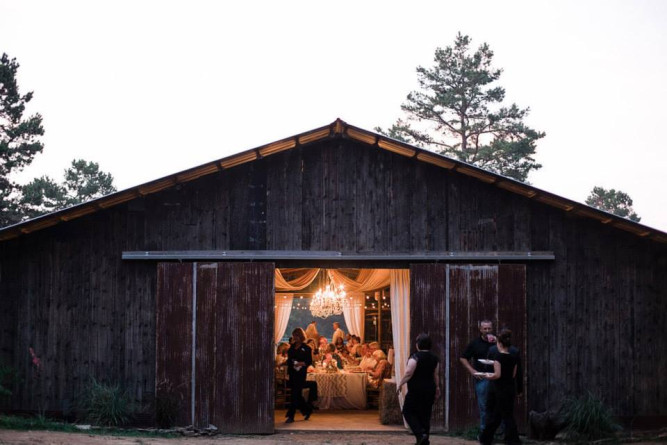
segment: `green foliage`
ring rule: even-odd
[[[86,420],[96,425],[113,426],[119,426],[127,424],[131,419],[134,413],[134,407],[127,392],[121,389],[119,385],[111,385],[99,382],[92,377],[85,391],[81,405],[86,415]]]
[[[13,385],[19,381],[18,374],[15,368],[0,362],[0,400],[5,399],[11,397],[12,393],[10,389]]]
[[[173,427],[175,424],[179,413],[183,407],[183,398],[181,392],[170,383],[166,382],[161,382],[157,387],[155,402],[155,418],[158,428],[167,429]]]
[[[564,431],[568,439],[574,441],[591,441],[615,437],[615,433],[621,429],[619,425],[614,421],[611,412],[598,397],[589,392],[580,398],[569,398],[564,404],[562,410],[566,424]]]
[[[435,51],[435,65],[431,68],[417,67],[420,90],[409,93],[407,100],[401,107],[407,115],[407,122],[400,119],[386,131],[377,126],[376,131],[392,138],[418,146],[433,149],[440,153],[497,173],[522,181],[526,180],[529,172],[542,167],[533,158],[537,140],[545,136],[544,132],[537,132],[522,123],[529,112],[529,108],[521,109],[516,104],[502,106],[505,96],[505,89],[494,85],[503,71],[492,67],[493,53],[485,42],[475,52],[471,53],[471,39],[459,33],[453,45]]]
[[[78,430],[72,425],[65,424],[49,420],[49,419],[43,416],[30,417],[26,418],[27,417],[8,416],[2,415],[0,418],[0,428],[4,429],[21,430],[46,430],[72,432],[74,432]]]
[[[101,171],[98,164],[94,162],[90,162],[81,159],[77,160],[73,160],[71,167],[65,170],[65,179],[64,186],[67,193],[67,205],[74,205],[107,195],[116,191],[111,174]]]
[[[116,191],[112,175],[100,170],[98,163],[81,160],[72,160],[71,167],[64,171],[64,182],[60,184],[56,183],[53,179],[47,176],[43,176],[34,180],[22,188],[22,196],[20,202],[20,208],[24,218],[32,218],[107,195]]]
[[[4,53],[0,59],[0,227],[18,222],[21,219],[17,201],[17,194],[20,186],[9,177],[13,173],[18,172],[31,163],[35,155],[43,150],[43,144],[37,139],[44,134],[41,115],[37,114],[24,118],[25,107],[32,99],[33,93],[29,92],[24,95],[20,95],[16,77],[19,66],[15,59],[10,59],[8,55]]]
[[[42,416],[32,417],[28,418],[24,417],[0,415],[0,429],[23,430],[41,430],[58,431],[72,433],[77,433],[99,435],[142,437],[160,437],[171,438],[178,437],[178,434],[153,431],[140,431],[128,429],[95,428],[87,430],[83,430],[78,428],[74,425],[50,420]]]
[[[586,204],[608,212],[621,217],[629,219],[638,223],[641,219],[632,207],[633,201],[629,195],[619,190],[611,189],[608,190],[604,188],[596,186],[586,200]]]
[[[66,193],[63,187],[48,176],[43,176],[34,180],[22,188],[22,196],[20,202],[22,215],[29,219],[48,213],[55,211],[63,207],[66,200]]]
[[[478,423],[477,425],[472,425],[462,430],[458,431],[452,433],[453,436],[457,437],[461,437],[465,439],[470,440],[477,441],[479,436],[481,433]]]

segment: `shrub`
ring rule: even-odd
[[[85,413],[87,421],[97,425],[112,426],[119,426],[127,424],[131,419],[134,412],[134,408],[129,396],[126,391],[122,390],[119,385],[111,385],[100,382],[92,378],[84,393],[81,407]]]
[[[566,424],[564,432],[569,440],[584,441],[591,441],[614,437],[616,432],[622,428],[614,421],[610,410],[605,406],[601,400],[590,392],[579,398],[572,398],[565,401],[562,410]]]
[[[172,384],[166,381],[158,383],[154,404],[155,402],[155,419],[158,427],[165,429],[173,427],[175,424],[179,413],[183,406],[183,398],[181,392]]]
[[[18,374],[15,368],[0,362],[0,401],[7,399],[11,397],[12,393],[10,389],[13,385],[19,382]]]

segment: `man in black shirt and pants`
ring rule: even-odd
[[[474,378],[475,389],[480,415],[480,431],[485,429],[487,418],[486,405],[489,381],[480,376],[475,376],[475,372],[494,372],[493,366],[481,363],[478,359],[487,359],[489,350],[495,343],[495,336],[491,335],[493,328],[493,323],[489,320],[484,320],[479,322],[479,330],[481,335],[472,340],[468,345],[459,360],[463,365]]]
[[[306,403],[303,397],[302,391],[306,385],[307,371],[308,366],[312,364],[311,348],[304,343],[306,339],[305,332],[300,328],[296,328],[292,334],[293,342],[288,352],[288,358],[287,362],[289,379],[289,384],[291,388],[291,400],[289,408],[286,414],[287,419],[285,423],[290,423],[294,422],[294,416],[297,409],[304,415],[304,419],[308,420],[313,410],[312,404]]]

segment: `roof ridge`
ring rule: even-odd
[[[633,233],[638,236],[667,243],[667,233],[555,194],[458,160],[351,125],[339,117],[327,125],[203,164],[77,205],[9,226],[0,229],[0,241],[11,239],[92,213],[150,194],[249,162],[300,146],[308,145],[318,141],[334,138],[347,138],[469,176],[486,183],[557,208]]]

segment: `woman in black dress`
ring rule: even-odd
[[[440,394],[438,375],[438,358],[430,352],[432,342],[428,334],[422,333],[417,336],[416,343],[417,352],[410,356],[405,374],[397,388],[397,394],[406,382],[409,389],[403,405],[403,415],[405,419],[416,438],[416,445],[429,445],[430,422],[433,404]]]
[[[517,426],[513,414],[514,407],[517,390],[516,378],[520,365],[518,350],[511,346],[511,330],[504,328],[497,337],[497,348],[490,349],[488,358],[494,361],[494,372],[485,376],[490,382],[487,399],[487,412],[491,416],[480,436],[480,442],[485,445],[491,445],[496,430],[502,421],[505,425],[505,441],[509,444],[520,444]]]
[[[306,403],[303,397],[302,392],[306,385],[307,369],[312,363],[311,348],[305,342],[306,338],[305,333],[302,328],[296,328],[292,333],[293,342],[288,351],[288,357],[287,361],[289,380],[289,385],[291,389],[291,396],[290,405],[286,415],[287,418],[286,423],[290,423],[294,422],[294,416],[297,409],[304,415],[304,419],[308,420],[313,410],[312,404]]]

